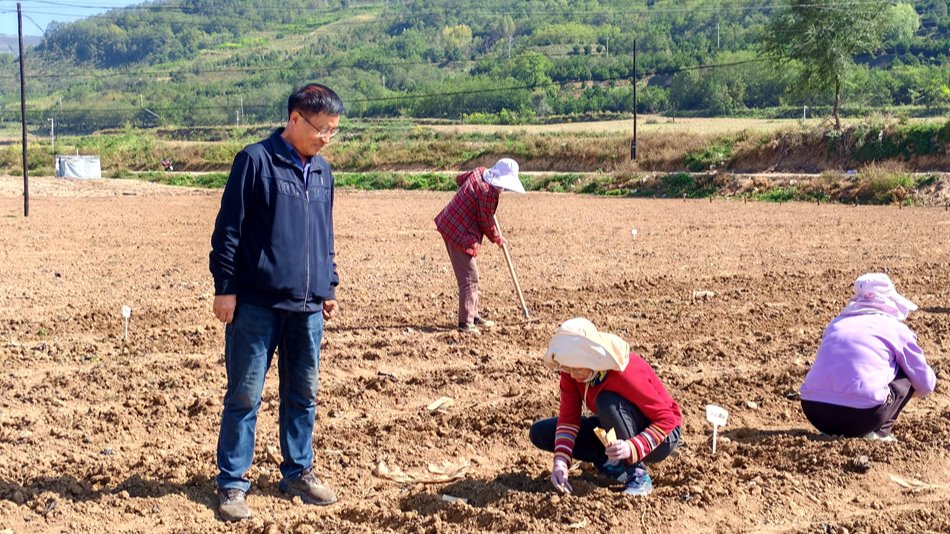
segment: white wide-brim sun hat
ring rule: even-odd
[[[490,185],[519,193],[525,193],[525,190],[519,178],[519,165],[515,160],[508,158],[502,158],[491,168],[486,170],[483,174],[483,180]]]
[[[610,370],[623,371],[629,362],[629,345],[621,338],[613,334],[598,331],[592,322],[584,318],[573,318],[561,324],[552,338],[544,357],[544,365],[554,370],[560,366],[589,369],[596,371],[605,371]]]

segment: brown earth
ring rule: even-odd
[[[317,473],[340,491],[341,502],[327,508],[309,507],[282,497],[276,488],[277,390],[273,371],[265,388],[249,502],[257,517],[236,526],[219,523],[215,516],[214,454],[225,375],[222,362],[223,330],[211,313],[212,288],[207,268],[208,240],[221,192],[167,188],[133,181],[32,179],[31,214],[23,219],[19,178],[0,178],[0,473],[0,531],[26,532],[552,532],[950,532],[950,404],[946,392],[950,347],[950,213],[941,208],[618,199],[552,194],[504,195],[499,210],[533,319],[523,321],[501,251],[489,246],[481,258],[482,308],[501,325],[478,337],[461,337],[452,328],[457,292],[443,246],[430,221],[450,193],[339,191],[336,210],[341,314],[327,330],[315,443]],[[628,340],[656,369],[684,410],[686,447],[651,470],[657,489],[647,498],[626,498],[584,465],[573,474],[574,496],[556,497],[547,481],[552,456],[533,449],[526,436],[531,420],[556,414],[556,378],[539,361],[556,323],[579,314]],[[822,439],[803,418],[795,393],[815,353],[822,329],[847,300],[855,276],[883,268],[921,309],[908,320],[941,381],[935,395],[911,403],[895,427],[899,443]],[[444,484],[398,484],[373,474],[380,460],[414,474],[445,460],[469,465],[465,478]],[[714,457],[704,405],[719,403],[732,413]],[[128,341],[123,341],[122,304],[133,307]],[[430,414],[425,406],[444,395],[456,404]],[[467,499],[467,503],[442,501],[442,494]],[[899,485],[890,475],[921,482]],[[694,298],[694,291],[712,291],[715,296]]]

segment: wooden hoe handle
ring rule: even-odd
[[[522,311],[525,318],[529,318],[530,315],[526,305],[509,251],[507,247],[507,243],[503,243],[502,249],[519,299]],[[494,223],[500,236],[502,236],[502,231],[497,216],[493,215]]]

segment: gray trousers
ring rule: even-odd
[[[458,285],[459,293],[458,325],[472,324],[478,315],[478,287],[479,275],[476,258],[458,249],[451,243],[445,241],[446,246]]]

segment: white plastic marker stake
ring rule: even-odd
[[[726,425],[728,417],[728,411],[723,408],[716,405],[708,404],[710,405],[706,405],[706,419],[713,425],[712,448],[712,454],[715,455],[716,451],[718,427]]]
[[[131,315],[132,309],[127,305],[122,305],[122,315],[124,319],[124,339],[127,340],[128,336],[128,330],[129,320]]]

